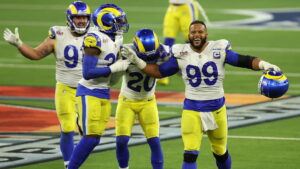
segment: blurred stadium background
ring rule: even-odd
[[[239,53],[257,56],[279,66],[286,74],[290,82],[290,87],[286,95],[297,97],[300,93],[300,70],[299,65],[300,45],[300,1],[294,0],[255,0],[244,2],[237,0],[217,0],[211,1],[204,0],[199,1],[205,10],[210,20],[213,24],[208,31],[210,40],[225,39],[230,41],[234,50]],[[229,135],[240,136],[253,136],[281,138],[296,138],[294,139],[247,139],[229,138],[229,150],[232,154],[233,162],[233,168],[246,169],[271,169],[276,168],[299,169],[300,146],[299,117],[287,119],[229,130]],[[0,14],[1,18],[0,27],[1,33],[7,27],[12,30],[17,26],[23,42],[35,47],[47,37],[49,27],[56,25],[66,25],[65,11],[67,6],[74,1],[68,0],[53,0],[49,1],[29,0],[0,0]],[[0,95],[4,86],[55,87],[55,59],[53,55],[49,56],[41,61],[30,61],[22,57],[16,49],[7,43],[1,37],[0,44]],[[163,18],[168,5],[168,0],[103,0],[99,1],[91,0],[84,1],[94,10],[102,3],[115,3],[125,11],[130,25],[130,32],[124,35],[126,43],[130,43],[135,31],[142,28],[154,29],[163,43],[162,30]],[[226,66],[227,73],[224,83],[225,93],[232,94],[243,94],[258,95],[257,84],[262,73]],[[182,140],[178,139],[164,140],[162,143],[165,156],[165,169],[181,168],[182,154]],[[278,17],[283,21],[262,25],[249,24],[237,27],[232,21],[251,19],[251,11],[286,11],[284,16]],[[103,152],[92,154],[82,168],[104,168],[109,169],[118,168],[114,150],[108,150]],[[131,147],[131,159],[130,164],[131,168],[151,169],[148,145],[138,145]],[[0,104],[17,105],[44,108],[54,110],[53,100],[35,100],[13,99],[6,97],[0,97]],[[204,137],[201,153],[198,159],[198,168],[206,168],[215,169],[214,160],[209,150],[208,139]],[[180,92],[184,91],[182,80],[177,76],[172,76],[170,85],[165,86],[157,85],[157,91],[173,91]],[[45,169],[62,168],[62,159],[28,165],[18,168],[40,168]],[[176,112],[172,114],[160,114],[161,119],[167,119],[173,117],[180,117],[181,106],[165,106],[161,105],[158,110]],[[179,34],[176,43],[183,43],[183,37]],[[39,135],[59,135],[55,133],[35,133]],[[113,88],[119,89],[120,84]],[[262,17],[267,15],[258,15]],[[1,116],[6,113],[2,112]]]

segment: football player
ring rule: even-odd
[[[131,135],[132,127],[135,122],[136,116],[146,136],[146,138],[151,150],[151,161],[153,169],[163,169],[163,155],[160,143],[159,132],[159,119],[156,101],[154,93],[156,84],[156,79],[147,75],[134,65],[131,63],[123,76],[123,80],[116,111],[116,154],[120,169],[128,169],[129,156],[128,145]],[[148,63],[160,63],[167,60],[169,50],[168,46],[165,46],[159,43],[157,36],[153,30],[147,29],[141,29],[136,32],[132,44],[124,45],[134,50],[138,57]]]
[[[168,47],[172,47],[179,32],[182,32],[185,41],[188,42],[188,33],[189,29],[188,25],[199,17],[199,10],[205,19],[206,17],[206,19],[208,23],[208,19],[203,8],[202,7],[196,0],[169,0],[169,5],[165,14],[163,24],[163,28],[164,44],[170,46]],[[164,85],[168,85],[169,83],[169,79],[170,78],[166,77],[164,78],[158,79],[157,83]]]
[[[185,98],[181,123],[182,137],[184,145],[184,157],[182,169],[197,169],[196,161],[200,150],[203,133],[206,132],[211,144],[211,149],[216,160],[216,164],[219,169],[231,169],[231,159],[227,147],[227,140],[228,130],[226,109],[223,86],[223,82],[225,70],[225,63],[235,66],[245,68],[256,70],[265,70],[272,69],[280,72],[280,68],[275,65],[271,64],[256,57],[239,54],[233,51],[229,42],[225,39],[213,41],[207,41],[208,35],[206,25],[201,21],[196,20],[191,23],[189,27],[189,44],[178,44],[173,46],[172,51],[172,55],[168,61],[160,65],[147,63],[138,57],[132,49],[125,47],[122,50],[125,56],[138,67],[148,74],[154,77],[164,77],[172,75],[180,71],[182,77],[185,85]]]
[[[74,143],[73,138],[76,127],[76,122],[77,112],[75,107],[76,99],[76,88],[79,81],[82,77],[82,53],[81,49],[84,36],[90,27],[91,12],[89,7],[86,3],[79,1],[75,1],[69,5],[66,12],[67,26],[52,26],[49,31],[49,36],[45,41],[35,48],[33,48],[22,42],[19,36],[18,28],[15,28],[15,33],[12,33],[7,27],[4,32],[4,39],[11,44],[17,47],[21,54],[25,57],[31,60],[40,60],[53,53],[56,59],[56,78],[55,103],[57,115],[60,123],[61,134],[60,141],[60,147],[65,166],[67,167],[70,158],[73,151]]]
[[[111,74],[120,71],[126,70],[129,63],[127,60],[119,59],[119,49],[123,42],[123,34],[128,32],[129,25],[128,25],[125,12],[120,8],[113,4],[103,4],[95,10],[92,17],[94,24],[99,30],[93,31],[89,31],[84,38],[83,43],[84,56],[83,57],[83,77],[79,82],[77,89],[79,116],[79,124],[83,131],[83,136],[77,145],[74,150],[68,166],[69,169],[77,169],[82,165],[94,148],[99,144],[101,136],[110,117],[111,112],[110,93],[110,88]]]

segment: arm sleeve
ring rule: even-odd
[[[98,57],[94,56],[84,56],[83,59],[83,75],[84,79],[88,80],[91,79],[99,77],[104,77],[108,76],[111,72],[109,67],[105,67],[99,68],[96,67],[98,61]]]
[[[179,71],[179,67],[178,62],[176,58],[172,56],[169,60],[164,63],[159,65],[159,71],[163,77],[165,77],[170,76],[175,74]]]
[[[234,52],[231,48],[229,44],[228,47],[226,49],[226,54],[225,63],[227,63],[233,66],[239,67],[252,69],[252,62],[256,57],[246,55],[242,55]]]

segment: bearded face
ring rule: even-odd
[[[193,38],[189,37],[189,40],[192,47],[198,50],[202,49],[202,48],[207,41],[207,38]]]
[[[201,24],[195,24],[190,26],[189,39],[192,48],[193,48],[197,50],[201,50],[206,43],[207,41],[207,35],[208,37],[207,31],[205,26]]]

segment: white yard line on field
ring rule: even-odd
[[[252,139],[267,140],[281,140],[296,141],[300,141],[300,138],[296,138],[280,137],[272,137],[256,136],[228,136],[228,138],[243,139]]]

